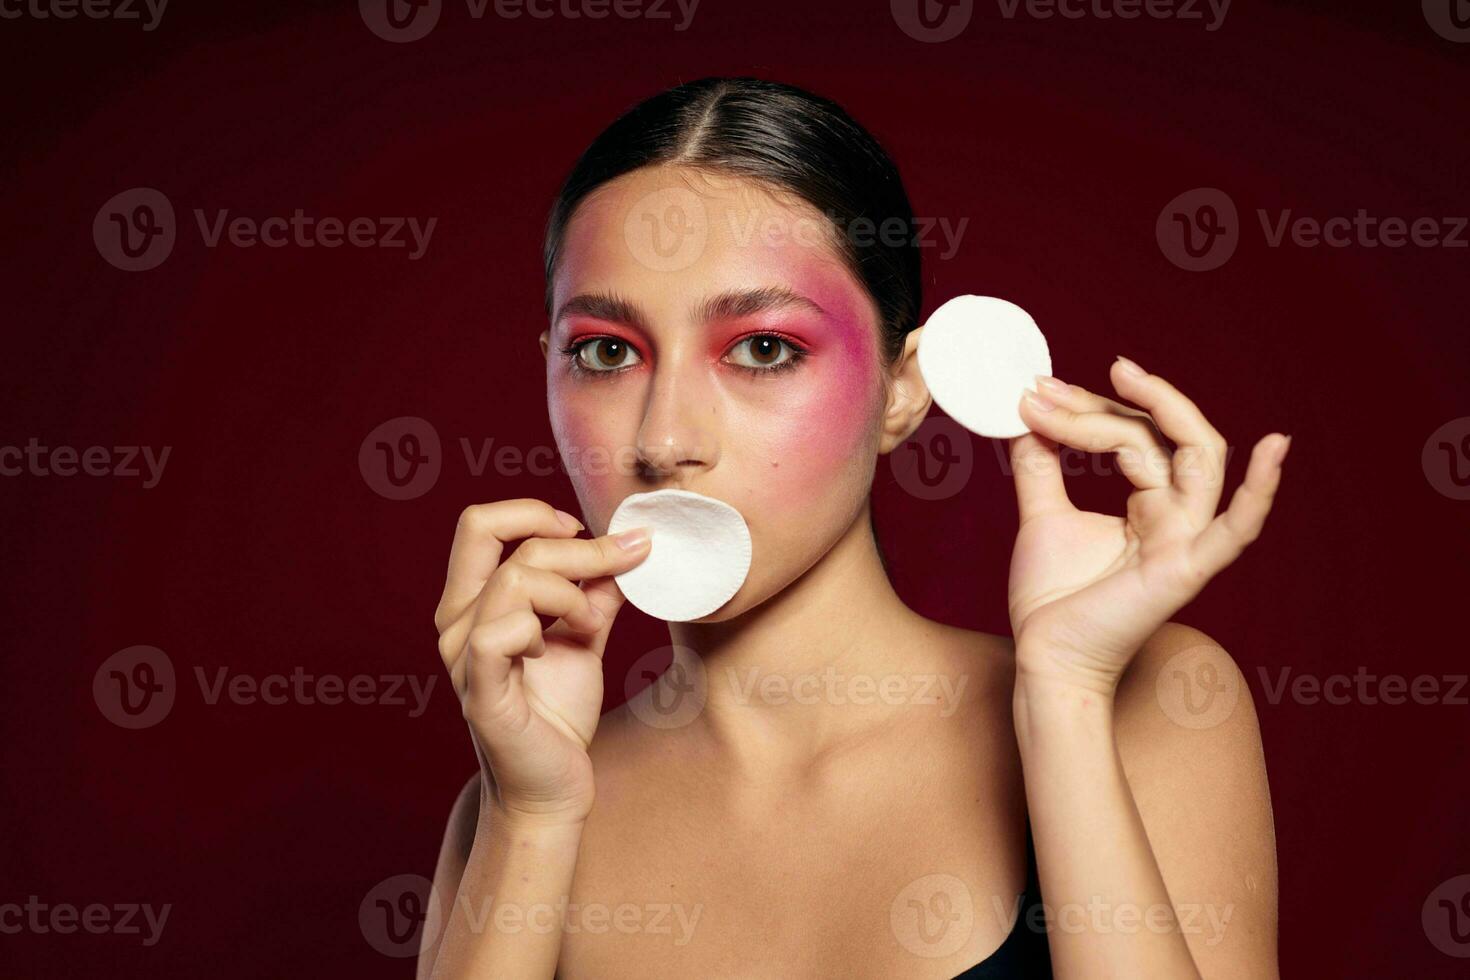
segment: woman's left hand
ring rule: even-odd
[[[1029,392],[1022,399],[1021,415],[1032,432],[1012,440],[1010,450],[1021,516],[1010,569],[1009,607],[1019,666],[1029,674],[1111,695],[1126,666],[1147,639],[1259,536],[1278,486],[1289,437],[1272,433],[1255,444],[1243,485],[1236,490],[1225,513],[1216,516],[1228,454],[1227,444],[1192,401],[1162,377],[1132,370],[1131,363],[1120,357],[1110,369],[1115,390],[1145,412],[1073,385],[1040,383],[1037,391],[1054,406],[1049,410]],[[1123,517],[1079,511],[1067,497],[1061,466],[1061,444],[1088,453],[1116,452],[1120,469],[1134,485]]]

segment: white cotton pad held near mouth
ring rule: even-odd
[[[1019,403],[1024,390],[1035,390],[1035,376],[1053,373],[1048,343],[1033,319],[1019,306],[998,298],[963,294],[946,302],[932,313],[920,336],[917,354],[918,367],[936,403],[961,426],[984,437],[1013,438],[1030,431],[1019,414]]]
[[[629,602],[649,615],[670,622],[690,621],[712,613],[734,596],[744,582],[751,564],[752,546],[748,526],[738,510],[726,503],[691,491],[668,489],[630,495],[623,500],[609,521],[608,534],[642,526],[651,528],[651,553],[635,568],[614,577]]]

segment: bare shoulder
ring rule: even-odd
[[[436,872],[436,882],[442,872],[451,875],[456,890],[475,838],[478,821],[482,787],[482,774],[477,770],[460,790],[451,806]]]
[[[1210,752],[1210,762],[1252,768],[1264,767],[1259,725],[1248,684],[1235,659],[1221,644],[1199,629],[1171,621],[1154,633],[1129,665],[1119,685],[1115,700],[1117,734],[1120,751],[1138,761],[1160,752],[1165,755],[1183,752],[1199,762],[1201,752]]]
[[[482,773],[477,770],[469,778],[460,790],[451,807],[446,836],[459,840],[472,841],[479,814],[479,807],[482,790]]]
[[[481,795],[481,774],[477,770],[461,788],[452,804],[436,864],[431,901],[427,909],[423,934],[426,938],[419,954],[416,976],[419,980],[426,980],[431,975],[439,941],[456,897],[475,838]]]
[[[1119,757],[1190,946],[1206,975],[1206,962],[1219,953],[1221,962],[1275,964],[1277,936],[1277,874],[1274,825],[1260,729],[1250,690],[1235,658],[1206,632],[1172,621],[1159,629],[1146,643],[1126,671],[1115,697],[1115,728]]]
[[[1007,696],[1015,678],[1015,641],[1008,636],[963,628],[923,618],[920,631],[927,635],[922,639],[935,645],[961,669],[979,673],[986,684],[1006,689]]]

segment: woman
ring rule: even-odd
[[[1273,433],[1254,446],[1244,484],[1216,517],[1227,445],[1193,403],[1165,380],[1120,357],[1110,371],[1120,401],[1048,378],[1020,409],[1032,432],[1010,443],[1021,521],[1010,568],[1011,638],[954,628],[914,614],[892,590],[871,528],[870,491],[876,458],[897,448],[923,421],[931,401],[916,365],[920,257],[911,236],[883,233],[885,219],[914,223],[894,163],[837,105],[791,87],[750,79],[703,79],[650,98],[611,125],[578,160],[552,212],[545,250],[549,329],[542,334],[550,417],[588,527],[600,532],[627,494],[674,486],[731,502],[749,522],[755,557],[744,587],[712,616],[670,626],[677,662],[649,688],[601,720],[603,646],[624,599],[613,578],[648,555],[646,532],[578,539],[583,523],[534,499],[470,506],[457,527],[435,625],[482,766],[453,807],[438,866],[418,975],[437,978],[798,977],[1275,977],[1276,870],[1269,796],[1256,717],[1234,661],[1203,633],[1167,620],[1261,532],[1289,439]],[[1074,510],[1059,471],[1061,445],[1115,453],[1134,488],[1123,517]],[[703,671],[695,708],[668,725],[660,721]],[[826,695],[795,697],[802,684],[825,676]]]

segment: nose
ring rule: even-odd
[[[679,477],[712,468],[718,461],[720,452],[718,433],[720,411],[714,391],[708,383],[697,376],[699,370],[693,365],[679,367],[666,362],[656,370],[649,392],[644,414],[638,433],[636,447],[641,465],[650,476]]]

